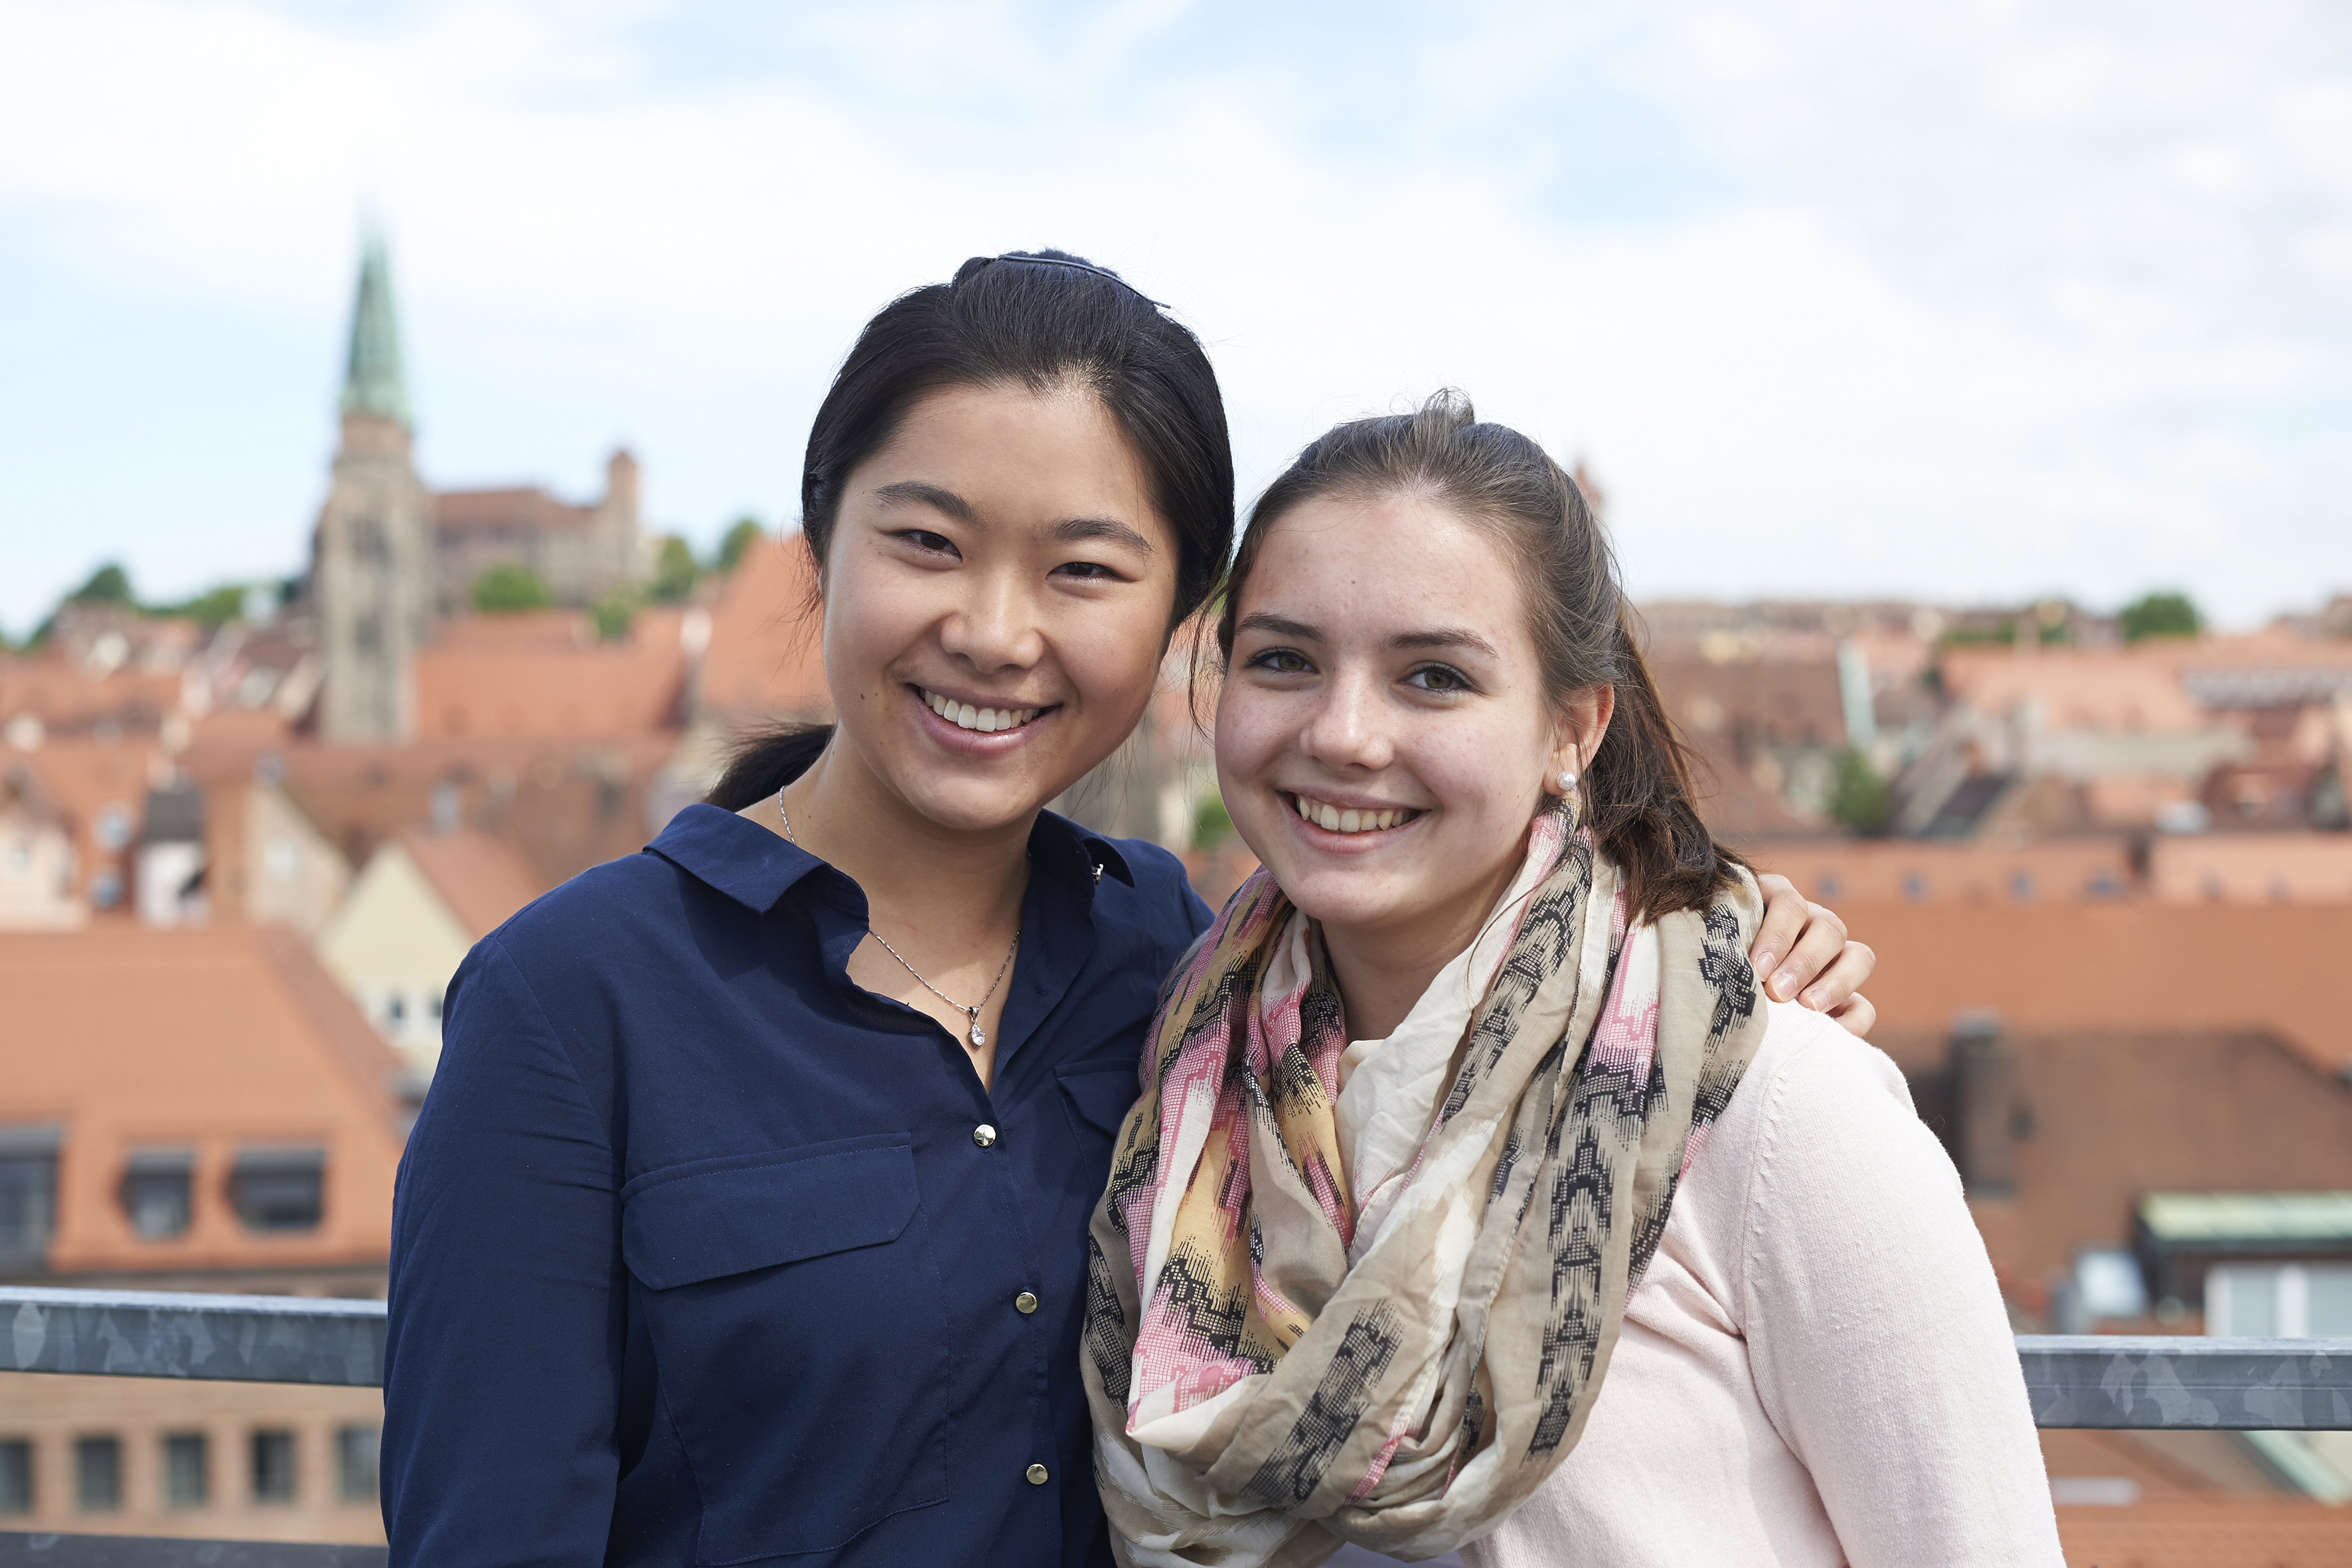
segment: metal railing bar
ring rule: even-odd
[[[0,1370],[382,1386],[385,1304],[373,1300],[0,1287]],[[2273,1430],[2352,1430],[2352,1339],[2302,1340],[2100,1336],[2018,1336],[2021,1364],[2037,1425],[2047,1428]]]
[[[0,1287],[0,1370],[381,1387],[386,1325],[383,1301],[196,1293]]]
[[[2224,1430],[2352,1430],[2352,1339],[2279,1339],[2099,1336],[2018,1336],[2017,1344],[2036,1425],[2045,1428],[2138,1430],[2196,1428]]]
[[[11,1532],[0,1532],[0,1568],[384,1568],[388,1549],[381,1545],[222,1542],[174,1538]]]

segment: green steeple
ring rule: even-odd
[[[342,416],[365,415],[391,419],[407,429],[412,424],[404,384],[386,252],[381,235],[371,231],[363,238],[362,265],[352,320],[346,381],[339,402]]]

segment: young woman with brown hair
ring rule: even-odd
[[[1307,1568],[1349,1541],[1413,1561],[1463,1547],[1474,1568],[2059,1563],[2037,1440],[1994,1278],[1950,1166],[1887,1059],[1818,1015],[1761,995],[1748,957],[1763,907],[1755,879],[1700,823],[1686,762],[1645,670],[1607,542],[1567,475],[1534,443],[1442,395],[1415,414],[1343,425],[1313,443],[1258,502],[1234,567],[1217,637],[1226,667],[1215,720],[1219,784],[1235,825],[1263,863],[1172,976],[1093,1232],[1086,1365],[1104,1496],[1122,1563]]]

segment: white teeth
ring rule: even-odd
[[[1385,830],[1400,825],[1411,814],[1402,809],[1376,811],[1339,809],[1328,804],[1293,795],[1294,808],[1301,818],[1330,831],[1349,834]]]
[[[984,733],[1013,730],[1029,721],[1041,710],[1036,709],[1002,709],[977,707],[924,690],[923,699],[934,712],[964,729]]]

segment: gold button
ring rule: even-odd
[[[1049,1479],[1049,1473],[1043,1464],[1031,1464],[1025,1472],[1027,1480],[1033,1485],[1039,1486],[1045,1485]]]
[[[983,1149],[990,1147],[997,1141],[997,1130],[992,1125],[982,1123],[975,1127],[971,1134],[974,1143]]]
[[[1025,1315],[1034,1313],[1038,1306],[1038,1299],[1033,1292],[1024,1291],[1016,1296],[1013,1303],[1020,1313]]]

